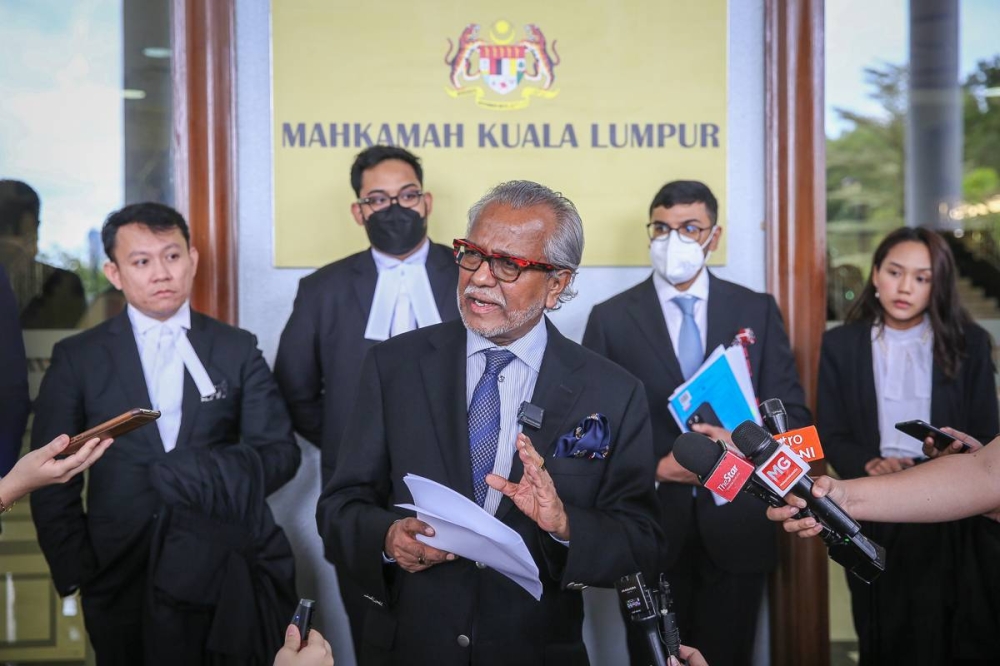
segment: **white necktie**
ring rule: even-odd
[[[391,336],[395,336],[413,329],[414,319],[414,315],[412,312],[407,275],[407,270],[412,268],[404,264],[398,268],[402,273],[394,310],[391,331]]]
[[[150,339],[147,349],[152,348],[147,367],[151,368],[149,387],[153,408],[161,412],[157,425],[165,450],[169,451],[176,447],[182,413],[184,374],[185,367],[193,379],[202,398],[208,398],[216,393],[215,386],[192,346],[184,329],[176,324],[164,323],[152,329],[149,334],[156,337],[155,346]]]
[[[413,318],[419,327],[440,323],[441,320],[429,281],[425,265],[416,263],[411,264],[401,262],[379,271],[371,309],[365,332],[365,339],[381,341],[388,339],[392,335],[410,330],[413,326]]]
[[[167,324],[161,324],[151,331],[156,337],[154,348],[151,383],[151,399],[153,408],[161,412],[161,416],[156,422],[165,451],[170,451],[175,448],[180,425],[183,388],[183,362],[176,350],[177,329]]]

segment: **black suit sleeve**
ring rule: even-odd
[[[87,582],[88,578],[97,571],[97,559],[90,541],[81,495],[84,485],[81,473],[65,483],[38,489],[31,494],[32,517],[37,531],[39,544],[49,565],[57,591],[62,595],[68,595]],[[43,446],[60,434],[74,435],[84,430],[85,421],[81,385],[71,361],[62,344],[57,344],[53,350],[50,366],[44,376],[36,402],[36,416],[32,432],[31,446],[33,450]]]
[[[371,416],[367,418],[352,418],[347,426],[333,474],[320,496],[317,509],[317,524],[327,560],[346,567],[348,573],[364,589],[387,599],[382,560],[386,533],[393,522],[403,516],[385,508],[391,492],[390,483],[391,473],[388,450],[385,443],[384,404],[375,349],[368,353],[364,362],[357,399]]]
[[[800,383],[795,360],[784,325],[781,313],[774,298],[766,294],[767,306],[765,334],[766,342],[759,368],[758,399],[780,398],[788,415],[789,427],[793,429],[806,426],[812,423],[812,418],[806,403],[805,395]]]
[[[24,344],[18,321],[18,309],[15,297],[6,274],[0,265],[0,369],[0,449],[0,476],[6,475],[17,460],[30,409],[26,358]]]
[[[278,489],[293,477],[300,463],[301,453],[295,441],[290,421],[276,383],[256,343],[256,337],[250,336],[251,342],[241,370],[243,391],[242,396],[240,429],[242,442],[255,448],[263,463],[266,492],[269,494]]]
[[[979,328],[974,336],[966,336],[970,342],[966,357],[963,361],[968,379],[964,394],[969,402],[967,412],[969,416],[968,433],[983,443],[991,441],[1000,431],[995,379],[996,369],[993,360],[992,342],[988,333]]]
[[[275,362],[275,377],[290,414],[295,431],[316,446],[320,446],[323,421],[323,398],[324,386],[320,356],[318,352],[319,337],[318,324],[319,301],[312,297],[307,285],[300,282],[292,313],[282,333]]]
[[[850,341],[842,335],[837,339],[826,333],[821,346],[817,393],[817,427],[822,436],[822,442],[828,461],[842,478],[857,478],[867,476],[864,467],[866,463],[879,454],[873,453],[868,442],[862,440],[855,435],[853,426],[858,420],[858,416],[850,412],[848,399],[857,397],[847,395],[849,382],[843,374],[852,371],[844,365],[842,344]]]

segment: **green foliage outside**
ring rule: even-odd
[[[869,117],[844,109],[836,109],[841,118],[851,121],[853,129],[827,141],[827,196],[828,222],[845,221],[867,221],[880,228],[889,229],[904,222],[905,162],[905,124],[907,109],[907,66],[886,64],[879,68],[865,69],[865,82],[871,89],[870,96],[885,109],[885,117]],[[964,159],[963,197],[966,202],[978,203],[1000,193],[1000,55],[982,62],[963,84],[964,142]]]

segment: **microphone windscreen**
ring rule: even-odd
[[[681,466],[700,477],[708,476],[721,459],[724,452],[713,440],[699,433],[688,432],[680,435],[674,442],[673,451],[674,457]]]
[[[783,403],[780,399],[776,398],[763,400],[760,404],[760,411],[763,416],[773,416],[786,413]]]
[[[752,460],[769,444],[772,438],[769,432],[752,421],[747,420],[736,427],[732,432],[732,439],[733,443],[745,457]]]

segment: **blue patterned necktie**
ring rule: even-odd
[[[694,308],[698,298],[691,296],[676,296],[672,300],[682,310],[683,318],[680,330],[678,344],[678,359],[685,379],[689,378],[698,370],[704,359],[704,352],[701,340],[701,336],[694,315]]]
[[[486,475],[493,470],[500,430],[500,399],[498,381],[498,375],[515,357],[513,353],[507,350],[492,349],[485,351],[486,359],[486,368],[474,391],[468,412],[468,421],[473,487],[475,500],[480,506],[484,506],[488,487],[485,480]]]

